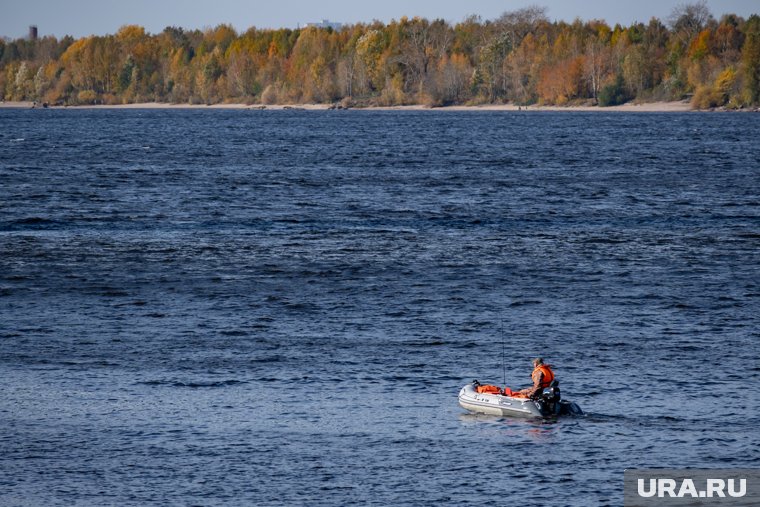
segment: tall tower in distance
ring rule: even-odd
[[[28,36],[29,40],[33,41],[37,40],[38,36],[38,29],[37,25],[30,25],[29,28],[29,34]]]

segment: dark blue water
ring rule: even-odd
[[[0,111],[0,505],[621,505],[623,469],[635,467],[759,467],[760,235],[760,114],[498,113],[231,111]],[[545,422],[467,415],[457,404],[458,389],[472,379],[501,383],[502,320],[508,384],[515,388],[528,382],[531,358],[540,354],[555,366],[565,397],[581,404],[588,416]]]

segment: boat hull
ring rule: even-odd
[[[458,398],[460,406],[465,409],[472,412],[492,415],[503,416],[534,417],[544,417],[538,405],[532,400],[525,398],[515,398],[507,396],[494,394],[477,393],[473,384],[468,384],[461,389]]]
[[[476,382],[463,386],[459,393],[458,400],[461,407],[472,412],[500,416],[543,418],[551,418],[562,415],[583,415],[581,408],[575,403],[559,399],[559,395],[548,398],[544,396],[536,400],[520,398],[497,394],[478,393],[476,389]]]

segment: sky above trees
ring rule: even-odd
[[[188,29],[211,27],[227,22],[241,32],[253,26],[260,28],[293,28],[324,19],[345,23],[368,22],[376,19],[385,22],[405,16],[419,16],[431,19],[440,18],[455,23],[472,14],[478,15],[485,19],[494,19],[504,12],[532,5],[546,6],[549,19],[571,21],[578,17],[583,20],[602,19],[611,25],[618,23],[628,25],[637,21],[647,23],[652,16],[665,19],[676,6],[686,2],[682,0],[638,0],[634,2],[611,2],[607,0],[441,0],[384,0],[380,2],[366,2],[354,0],[282,0],[274,2],[243,0],[132,0],[125,2],[94,0],[0,0],[0,35],[14,39],[26,35],[29,25],[38,25],[40,36],[47,35],[79,37],[114,33],[122,26],[130,24],[142,25],[149,33],[158,33],[168,26],[176,26]],[[708,0],[707,5],[717,19],[724,13],[733,13],[746,17],[760,10],[758,0]]]

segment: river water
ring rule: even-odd
[[[622,505],[624,469],[649,467],[760,468],[760,381],[760,115],[749,114],[179,110],[0,110],[0,505]],[[456,404],[459,387],[472,380],[502,383],[502,345],[509,386],[527,385],[534,355],[553,364],[565,396],[584,408],[586,416],[540,421],[469,415]]]

